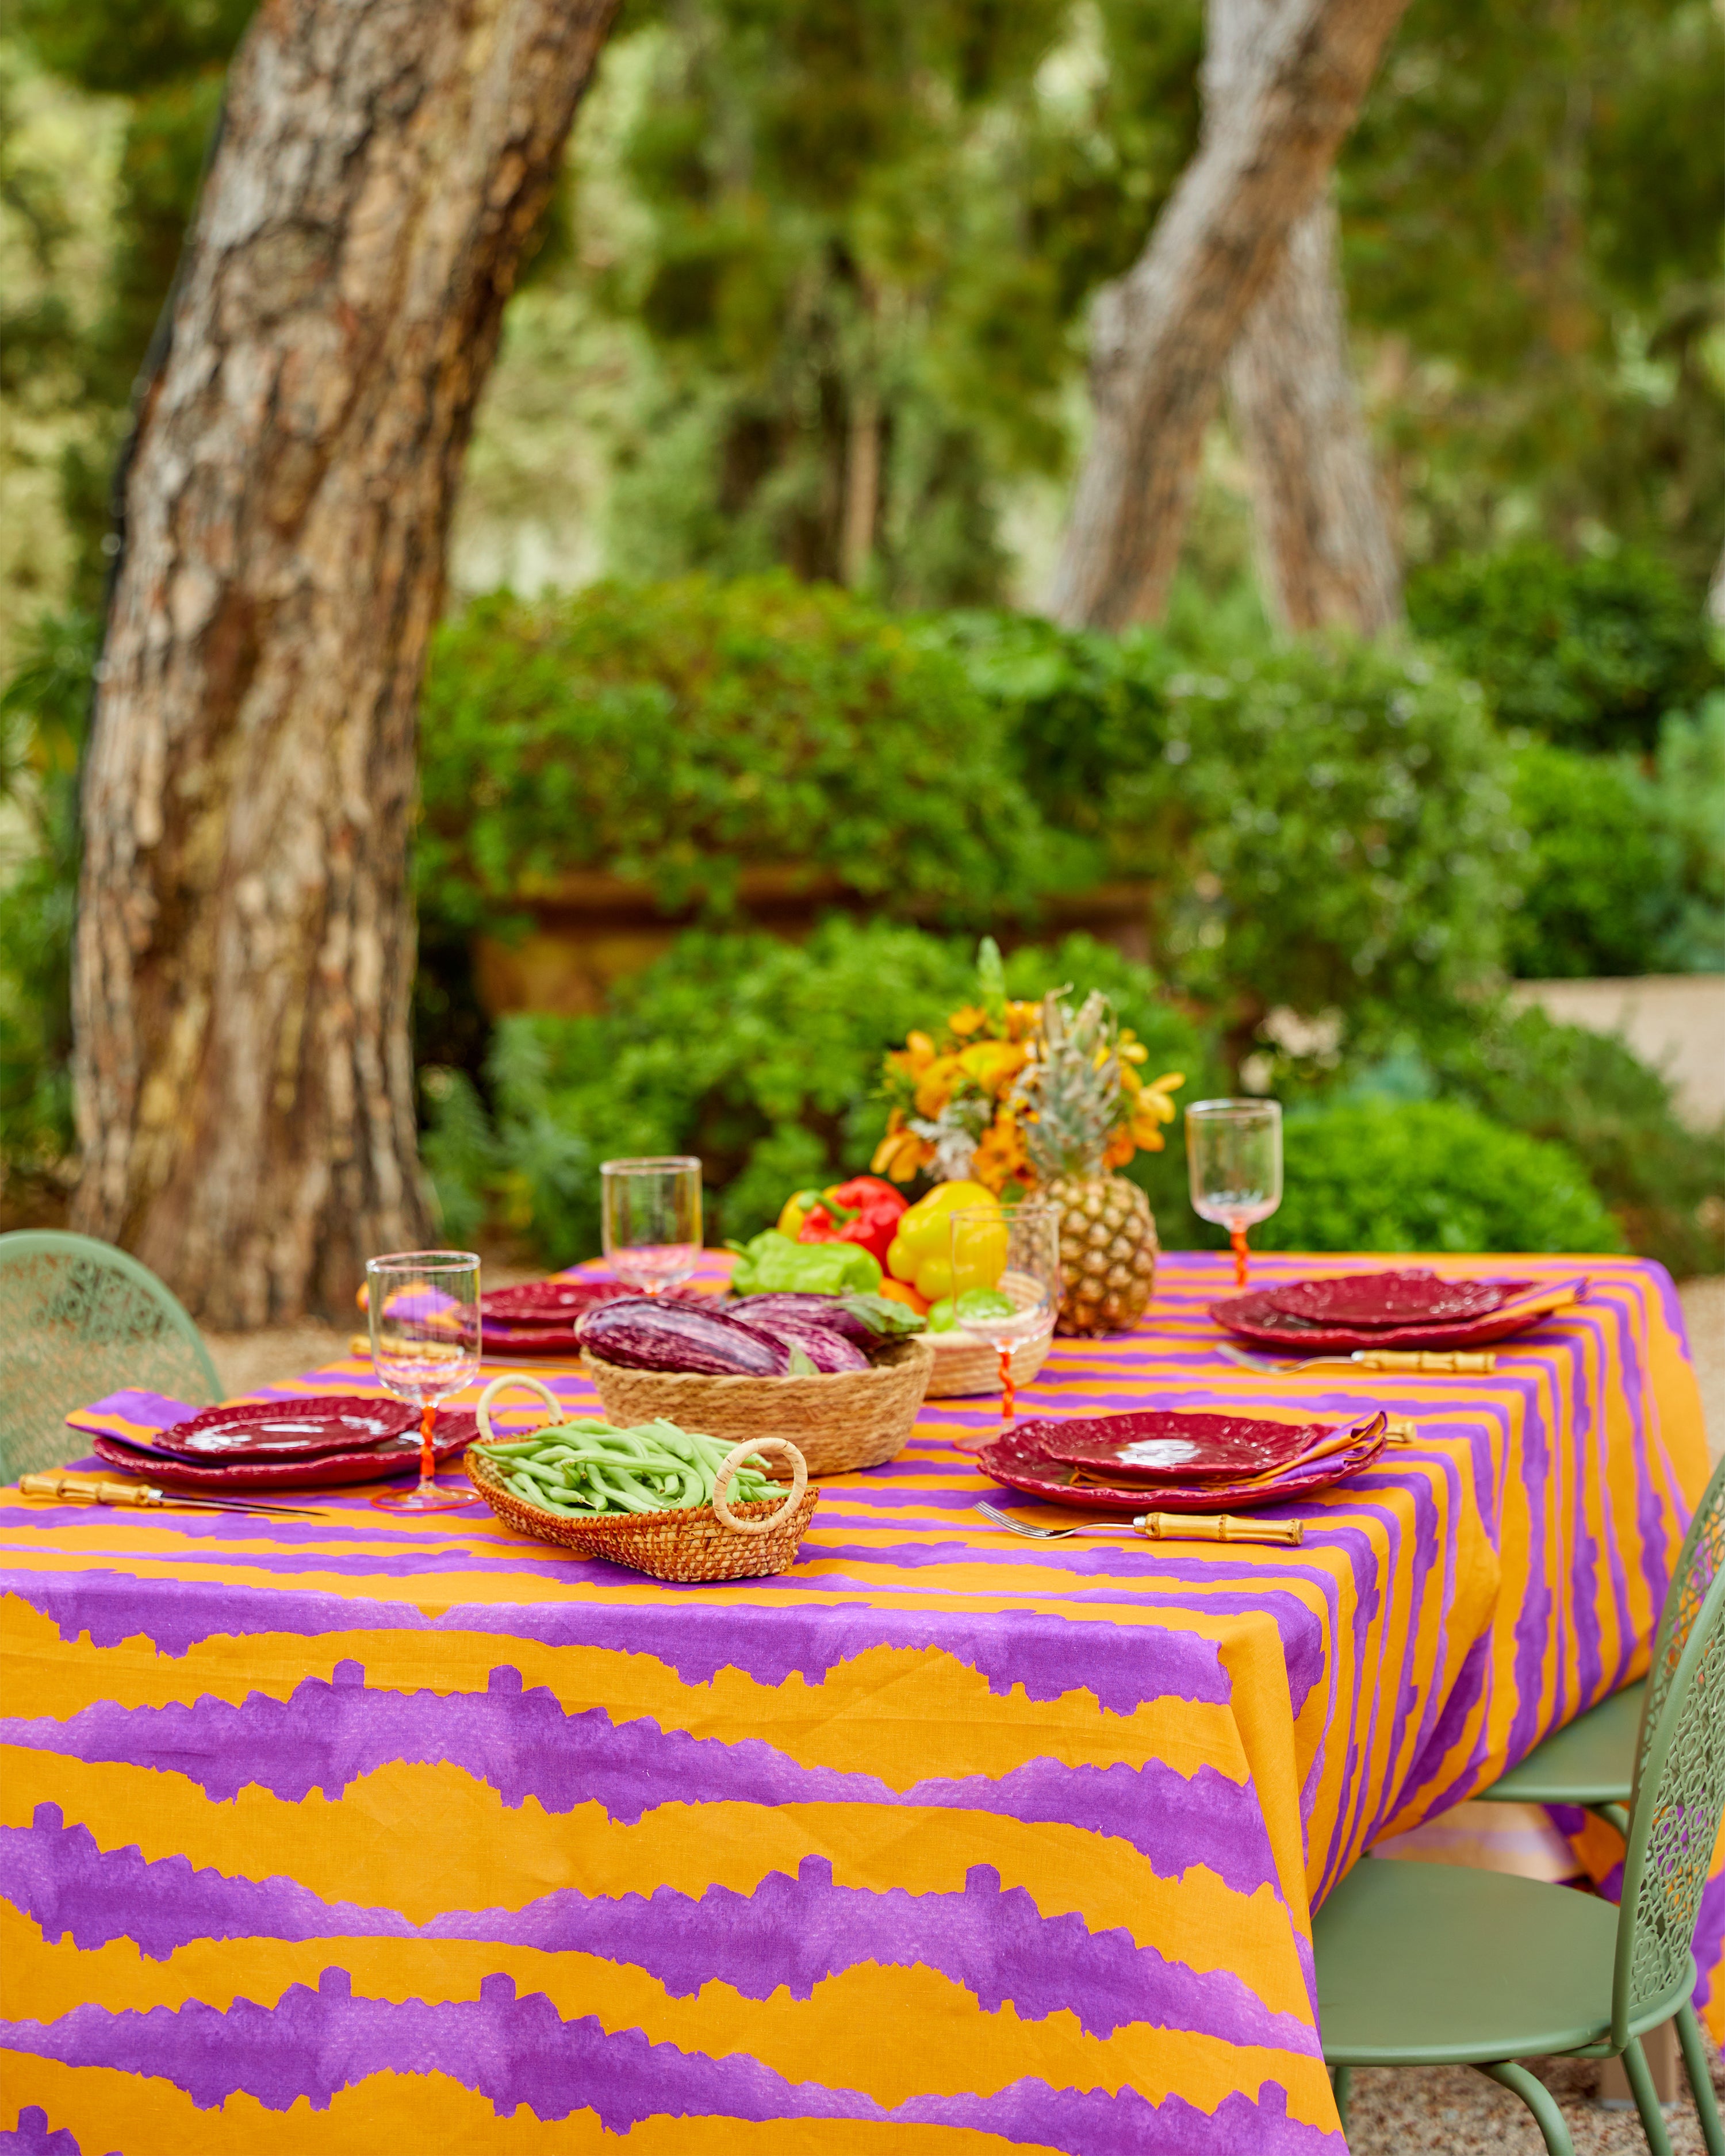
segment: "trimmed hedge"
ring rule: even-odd
[[[1027,793],[995,718],[954,656],[836,588],[799,584],[782,574],[721,585],[699,577],[645,588],[607,584],[529,603],[503,593],[475,602],[436,633],[422,702],[422,810],[415,858],[422,901],[434,919],[466,927],[513,910],[522,880],[592,868],[648,881],[668,909],[698,901],[722,916],[746,865],[796,863],[828,872],[864,901],[957,922],[1027,911],[1041,895],[1093,877],[1094,858],[1050,829]]]
[[[1286,1128],[1286,1185],[1282,1207],[1254,1236],[1266,1249],[1394,1251],[1618,1251],[1625,1247],[1622,1232],[1593,1188],[1578,1160],[1563,1147],[1507,1129],[1458,1101],[1398,1103],[1369,1099],[1308,1110],[1289,1116]]]
[[[1486,688],[1499,720],[1570,747],[1594,750],[1651,749],[1664,712],[1690,703],[1721,683],[1721,668],[1709,650],[1700,600],[1659,559],[1637,549],[1572,561],[1548,545],[1528,543],[1491,554],[1458,556],[1415,574],[1408,583],[1407,603],[1413,626]]]

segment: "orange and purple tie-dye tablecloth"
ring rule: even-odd
[[[1291,1512],[1307,1522],[1303,1548],[1193,1547],[1110,1538],[1036,1547],[989,1528],[972,1507],[993,1489],[949,1436],[991,1420],[993,1400],[930,1403],[910,1450],[886,1468],[828,1481],[798,1568],[777,1579],[679,1589],[511,1536],[480,1511],[413,1520],[344,1496],[314,1522],[95,1512],[4,1500],[5,1760],[0,1856],[5,2092],[0,2148],[34,2156],[545,2156],[614,2148],[628,2156],[971,2156],[1006,2149],[1084,2156],[1341,2156],[1312,2001],[1309,1908],[1368,1845],[1474,1793],[1547,1731],[1635,1674],[1706,1460],[1699,1403],[1671,1282],[1651,1264],[1591,1260],[1589,1300],[1505,1350],[1491,1377],[1252,1376],[1221,1361],[1205,1304],[1227,1285],[1221,1260],[1168,1258],[1146,1323],[1130,1337],[1058,1343],[1023,1411],[1073,1414],[1138,1404],[1409,1414],[1420,1441]],[[275,1391],[372,1389],[362,1360]],[[1699,1956],[1717,1962],[1725,1909],[1709,1898]],[[1571,1277],[1576,1260],[1515,1259],[1515,1272]],[[1509,1270],[1502,1258],[1436,1260],[1456,1274]],[[1312,1260],[1261,1260],[1263,1278],[1311,1272]],[[580,1377],[557,1376],[562,1398],[591,1403]]]

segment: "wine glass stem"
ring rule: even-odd
[[[1015,1419],[1015,1394],[1012,1367],[1012,1350],[1005,1343],[997,1343],[1002,1389],[1002,1422],[1003,1434],[1009,1434]]]
[[[1236,1288],[1243,1289],[1247,1286],[1248,1267],[1247,1230],[1242,1228],[1230,1229],[1230,1243],[1235,1261]]]
[[[422,1489],[434,1481],[436,1470],[434,1436],[437,1406],[435,1401],[425,1403],[422,1410],[420,1430],[420,1486]]]

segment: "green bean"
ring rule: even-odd
[[[569,1517],[642,1514],[711,1504],[718,1469],[731,1448],[706,1433],[686,1431],[663,1419],[624,1430],[593,1418],[578,1418],[541,1430],[526,1439],[478,1442],[474,1448],[497,1466],[507,1486],[527,1502]],[[762,1455],[747,1454],[732,1477],[731,1495],[747,1503],[777,1494]]]

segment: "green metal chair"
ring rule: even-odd
[[[1693,1623],[1714,1579],[1725,1567],[1725,1460],[1720,1461],[1697,1505],[1676,1562],[1656,1630],[1648,1677],[1624,1688],[1549,1736],[1479,1796],[1484,1801],[1578,1805],[1599,1810],[1620,1826],[1634,1785],[1635,1768]]]
[[[1348,2076],[1358,2066],[1472,2065],[1522,2097],[1541,2127],[1550,2156],[1574,2156],[1572,2142],[1553,2097],[1519,2061],[1552,2055],[1622,2058],[1653,2156],[1671,2156],[1671,2143],[1639,2038],[1674,2016],[1709,2156],[1725,2156],[1725,2140],[1691,1996],[1697,1978],[1692,1950],[1695,1923],[1725,1804],[1725,1574],[1713,1581],[1662,1691],[1637,1768],[1619,1907],[1584,1892],[1496,1872],[1368,1856],[1343,1879],[1316,1915],[1314,1937],[1321,2033],[1345,2126]]]
[[[141,1387],[203,1406],[221,1399],[223,1389],[210,1357],[189,1315],[166,1286],[131,1255],[100,1241],[54,1230],[0,1234],[0,1481],[12,1481],[25,1472],[60,1465],[90,1450],[88,1444],[65,1429],[67,1412],[118,1389]]]

